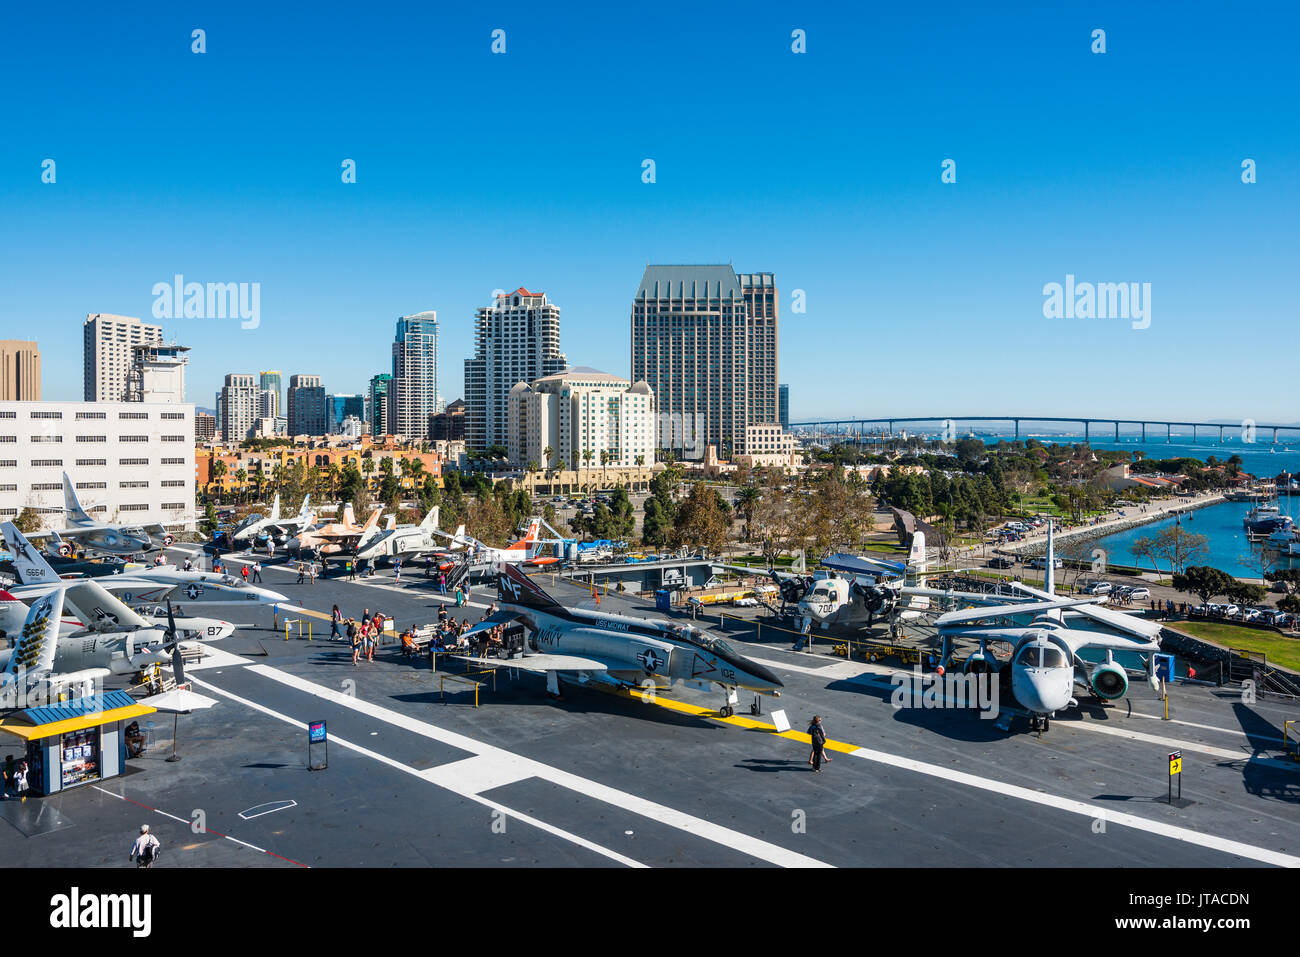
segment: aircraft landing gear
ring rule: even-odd
[[[1048,716],[1042,715],[1033,715],[1030,720],[1030,730],[1038,733],[1040,737],[1045,732],[1049,730],[1050,722]]]
[[[732,717],[734,714],[734,707],[729,704],[725,704],[719,708],[718,713],[719,717],[726,718]]]

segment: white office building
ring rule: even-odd
[[[123,401],[127,396],[128,379],[133,363],[132,346],[162,340],[161,326],[144,323],[138,318],[108,314],[88,314],[83,327],[83,397],[85,401]]]
[[[530,384],[521,382],[513,387],[508,398],[508,447],[511,464],[522,468],[533,462],[538,467],[580,470],[653,464],[656,439],[655,396],[645,381],[636,383],[589,368],[578,367],[557,375],[540,378]],[[548,461],[546,448],[552,450]]]
[[[520,286],[515,292],[498,294],[492,306],[479,308],[476,313],[475,358],[465,360],[466,441],[469,448],[481,450],[495,445],[507,446],[509,396],[514,386],[561,373],[566,367],[566,357],[560,350],[560,309],[542,293],[533,293]]]
[[[0,401],[0,520],[12,520],[27,506],[40,512],[44,528],[65,527],[62,474],[66,470],[86,511],[96,520],[131,525],[162,523],[172,529],[194,529],[195,521],[194,405],[170,403],[43,401],[29,402]]]

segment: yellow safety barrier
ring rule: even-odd
[[[474,703],[475,708],[479,708],[479,690],[483,683],[472,676],[486,674],[492,676],[493,691],[495,691],[495,669],[490,669],[478,671],[467,671],[462,674],[443,673],[439,675],[439,685],[440,699],[445,698],[445,681],[449,680],[473,685],[475,698]]]
[[[298,618],[286,618],[284,621],[285,642],[289,640],[290,628],[291,623],[298,625],[298,637],[301,638],[303,634],[303,627],[304,619]],[[312,641],[312,623],[309,619],[306,623],[307,639]]]

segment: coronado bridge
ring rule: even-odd
[[[788,428],[826,435],[847,435],[870,433],[883,427],[892,435],[896,426],[920,423],[938,424],[955,439],[961,425],[1000,423],[1010,423],[1016,439],[1020,438],[1022,423],[1043,423],[1082,425],[1085,442],[1091,439],[1094,429],[1112,432],[1115,441],[1119,441],[1121,425],[1139,427],[1142,441],[1147,441],[1148,426],[1159,436],[1162,430],[1164,441],[1172,443],[1175,429],[1190,430],[1193,444],[1202,433],[1216,434],[1221,443],[1226,434],[1230,437],[1241,437],[1248,442],[1255,442],[1271,432],[1272,443],[1276,444],[1280,432],[1300,437],[1300,424],[1282,424],[1258,423],[1248,419],[1233,423],[1086,417],[994,415],[990,416],[964,415],[959,416],[901,416],[874,418],[828,418],[791,422]]]

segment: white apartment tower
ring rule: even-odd
[[[162,330],[160,326],[144,323],[138,318],[108,314],[88,314],[83,327],[83,400],[88,401],[123,401],[127,396],[128,377],[133,363],[132,346],[162,340]]]
[[[255,426],[258,418],[260,391],[257,381],[252,374],[228,374],[225,378],[225,383],[217,397],[217,423],[225,442],[243,441]]]
[[[645,382],[636,383],[589,368],[578,367],[560,374],[544,377],[529,384],[521,382],[512,387],[508,397],[508,433],[506,442],[512,466],[525,467],[531,462],[539,468],[577,469],[652,465],[655,458],[656,428],[655,395]],[[545,449],[551,448],[549,460]]]
[[[429,415],[435,411],[437,394],[436,361],[438,324],[435,310],[398,318],[392,352],[392,379],[387,383],[386,404],[386,432],[412,439],[427,438]]]
[[[497,295],[493,304],[476,311],[475,358],[465,360],[466,443],[470,449],[483,449],[495,445],[507,446],[509,397],[512,388],[519,383],[528,383],[564,372],[567,357],[560,351],[560,309],[542,293],[533,293],[521,287],[512,292]]]

